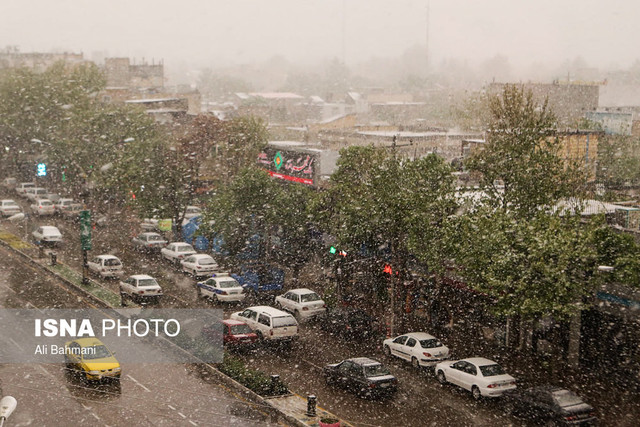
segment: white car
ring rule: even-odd
[[[218,268],[218,266],[214,259],[209,255],[205,254],[195,254],[187,257],[181,261],[182,271],[195,277],[202,277],[207,276],[215,272]]]
[[[432,366],[439,362],[448,358],[449,354],[449,349],[433,336],[423,332],[412,332],[394,338],[390,338],[383,341],[383,351],[388,356],[395,356],[411,362],[414,367],[427,366]]]
[[[10,199],[0,200],[0,214],[3,216],[11,216],[22,212],[21,207],[14,200]]]
[[[55,212],[55,208],[53,203],[47,199],[36,199],[34,203],[30,205],[31,211],[39,216],[46,215],[53,215]]]
[[[75,202],[73,199],[69,198],[59,198],[54,204],[56,213],[61,214],[62,214],[66,211],[71,209],[77,205],[81,205],[80,204]]]
[[[40,187],[30,187],[25,190],[25,194],[27,199],[33,202],[37,199],[40,198],[46,198],[46,194],[50,193],[47,189]]]
[[[177,264],[186,257],[197,253],[193,247],[189,244],[185,242],[173,242],[168,245],[160,250],[161,256],[165,259]]]
[[[253,306],[242,311],[231,314],[230,318],[236,320],[245,322],[251,329],[255,331],[259,339],[291,341],[298,338],[298,324],[294,317],[288,313],[269,306]]]
[[[139,275],[133,275],[124,280],[120,281],[119,287],[123,305],[126,297],[137,303],[157,302],[163,294],[162,290],[156,279],[148,275],[141,274]]]
[[[25,192],[27,188],[36,187],[35,183],[33,182],[22,182],[16,186],[16,191],[20,196],[25,197],[26,197]]]
[[[133,238],[132,241],[135,247],[141,250],[154,251],[159,251],[169,243],[159,234],[154,232],[145,232]]]
[[[326,304],[317,293],[309,289],[303,288],[291,290],[282,295],[276,297],[275,300],[276,306],[291,313],[293,313],[297,320],[300,321],[315,316],[324,314],[326,311]]]
[[[99,255],[93,258],[87,263],[89,270],[98,275],[102,276],[103,278],[112,277],[114,278],[119,277],[123,274],[123,268],[122,263],[118,257],[111,255],[106,254],[104,255]]]
[[[469,358],[456,361],[449,361],[438,363],[435,368],[436,377],[441,384],[451,383],[471,392],[474,399],[478,400],[482,397],[500,397],[506,390],[516,389],[516,380],[512,376],[508,375],[500,365],[486,358]]]
[[[17,179],[12,177],[8,177],[2,180],[2,186],[8,189],[15,189],[15,188],[17,184]]]
[[[33,237],[36,242],[46,244],[50,244],[54,246],[62,241],[62,235],[58,228],[54,226],[41,226],[32,232]]]
[[[198,216],[202,214],[202,209],[196,206],[187,206],[185,210],[184,219],[189,219]]]
[[[198,297],[202,298],[207,297],[223,302],[239,302],[244,300],[246,296],[244,289],[238,282],[227,273],[215,273],[209,278],[196,284]]]

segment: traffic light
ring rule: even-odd
[[[385,264],[383,271],[384,273],[389,274],[391,275],[393,272],[391,266],[389,264]]]
[[[336,254],[337,250],[334,246],[331,246],[329,250],[329,253],[332,254]]]
[[[341,256],[345,257],[347,256],[347,252],[342,250],[338,250],[336,247],[332,246],[329,249],[329,253],[333,255],[337,254]]]

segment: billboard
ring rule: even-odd
[[[272,146],[268,146],[259,154],[257,159],[258,165],[264,169],[273,177],[293,182],[301,183],[307,185],[316,186],[319,164],[318,158],[316,153],[291,150],[284,149]]]

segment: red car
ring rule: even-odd
[[[241,321],[230,319],[222,320],[223,345],[226,347],[232,347],[236,348],[250,346],[258,340],[258,337],[254,331],[245,323]],[[218,325],[203,329],[203,333],[208,339],[219,340],[220,338],[220,330]]]

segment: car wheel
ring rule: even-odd
[[[446,377],[443,371],[441,370],[440,369],[437,373],[437,379],[441,385],[442,383],[443,385],[447,383]]]
[[[387,345],[385,345],[383,349],[384,353],[387,357],[390,357],[391,355],[391,351],[389,346]]]
[[[259,341],[265,340],[264,339],[264,337],[261,331],[256,331],[256,334]]]
[[[416,357],[412,357],[411,362],[412,366],[417,369],[421,367],[420,366],[418,359]]]
[[[197,290],[197,297],[199,298],[203,298],[202,290],[198,285]]]
[[[294,311],[294,316],[297,322],[300,323],[301,321],[301,316],[299,311],[297,310]]]
[[[482,396],[480,391],[478,387],[474,385],[475,386],[472,386],[471,392],[473,397],[476,401],[480,400]]]

